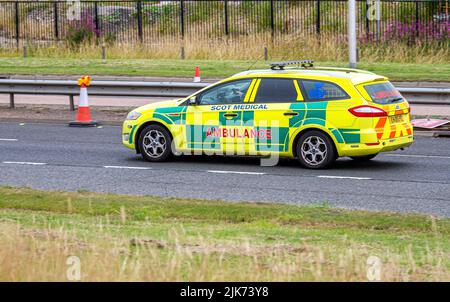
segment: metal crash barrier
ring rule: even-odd
[[[149,97],[186,97],[211,84],[211,83],[171,82],[119,81],[92,81],[89,90],[89,94],[95,96],[112,96]],[[0,93],[10,95],[10,108],[15,108],[14,97],[16,94],[41,95],[64,95],[69,97],[70,110],[75,110],[74,100],[74,96],[79,94],[79,89],[77,85],[77,81],[71,80],[33,80],[11,79],[0,79]],[[445,105],[450,105],[450,88],[416,88],[396,87],[408,100],[412,104]]]

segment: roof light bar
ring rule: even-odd
[[[314,60],[296,60],[294,61],[289,61],[271,62],[270,65],[272,70],[284,70],[285,67],[291,65],[296,65],[300,67],[305,68],[313,67]]]

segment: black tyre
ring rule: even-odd
[[[320,169],[325,168],[332,164],[336,160],[337,154],[332,140],[328,136],[321,132],[316,130],[311,130],[301,135],[296,146],[298,159],[301,165],[307,168],[314,169]]]
[[[371,154],[373,155],[360,156],[350,157],[352,160],[360,162],[368,161],[376,157],[379,154]]]
[[[163,127],[159,125],[149,125],[144,128],[140,134],[138,142],[141,153],[144,159],[151,162],[159,162],[166,161],[172,154],[172,139],[169,132]]]

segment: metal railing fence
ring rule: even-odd
[[[137,42],[152,43],[169,40],[200,38],[246,37],[258,34],[267,34],[272,37],[289,34],[296,35],[328,35],[337,37],[345,36],[347,23],[347,0],[341,0],[212,0],[189,1],[185,0],[154,1],[0,1],[0,46],[17,45],[26,41],[48,43],[70,39],[76,41],[82,35],[108,42],[137,43]],[[403,0],[399,1],[381,0],[379,6],[380,15],[377,19],[377,0],[357,0],[358,13],[357,20],[359,37],[370,42],[397,39],[403,39],[427,41],[448,39],[450,28],[449,8],[450,0]]]

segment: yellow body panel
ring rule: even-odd
[[[172,135],[176,152],[251,155],[264,155],[275,153],[282,157],[294,157],[295,141],[299,134],[308,129],[317,129],[326,133],[333,141],[339,156],[360,156],[395,150],[412,144],[413,136],[409,113],[409,104],[405,101],[397,104],[379,105],[373,103],[363,86],[368,83],[387,82],[386,78],[371,74],[354,72],[339,72],[312,72],[254,73],[235,76],[216,83],[213,86],[239,79],[253,79],[241,104],[204,105],[189,105],[188,100],[211,87],[206,88],[184,99],[154,103],[135,109],[140,115],[136,120],[126,120],[123,125],[122,137],[123,143],[128,148],[135,149],[140,131],[149,123],[158,123],[166,127]],[[287,78],[292,80],[297,91],[297,99],[289,103],[254,103],[255,97],[262,78]],[[348,94],[348,99],[307,102],[297,79],[327,81],[339,86]],[[362,105],[369,105],[383,109],[388,113],[387,117],[372,118],[354,116],[348,109]],[[286,117],[286,111],[294,114]]]

